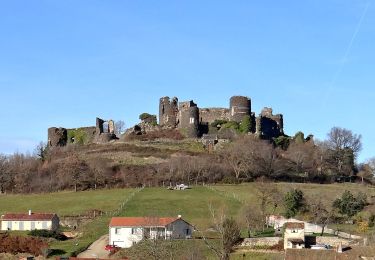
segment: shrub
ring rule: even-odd
[[[369,227],[374,227],[375,221],[375,215],[373,214],[371,214],[369,218],[369,222],[368,220],[369,224]]]
[[[69,129],[67,133],[68,143],[81,144],[79,145],[86,144],[88,141],[87,133],[84,130],[80,129]]]
[[[150,123],[154,125],[158,124],[157,123],[157,119],[156,115],[152,115],[148,113],[142,113],[139,117],[139,119],[145,122]]]
[[[211,123],[212,128],[213,127],[217,127],[216,128],[220,127],[228,122],[227,120],[216,119],[215,121]]]
[[[287,192],[285,196],[284,197],[285,213],[285,217],[289,218],[297,215],[297,213],[304,209],[305,205],[305,201],[303,192],[301,190],[297,189],[290,190],[292,191]]]
[[[281,136],[273,139],[274,143],[277,147],[279,147],[284,150],[287,150],[289,146],[290,142],[290,138],[286,136]]]
[[[342,194],[341,198],[336,199],[333,203],[333,207],[338,209],[340,214],[345,215],[350,218],[352,217],[364,209],[364,208],[367,204],[367,196],[363,193],[360,192],[356,198],[350,191],[346,191]]]
[[[245,115],[247,116],[244,116],[241,122],[239,127],[239,131],[242,133],[247,133],[251,131],[252,127],[251,117],[249,115]]]
[[[30,237],[31,236],[38,237],[49,238],[53,238],[57,240],[64,241],[68,239],[64,234],[55,231],[43,230],[33,230],[29,232]]]
[[[234,121],[230,121],[228,122],[223,125],[222,124],[222,128],[233,129],[237,131],[239,131],[239,123],[238,123]]]
[[[294,141],[298,144],[303,144],[305,142],[304,133],[300,131],[296,133],[294,137]]]

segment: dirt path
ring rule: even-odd
[[[108,235],[105,235],[101,237],[92,244],[90,246],[87,250],[78,255],[78,257],[83,258],[108,258],[109,256],[109,252],[104,249],[105,247],[108,243]]]

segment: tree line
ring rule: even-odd
[[[151,164],[122,164],[103,157],[99,154],[93,159],[87,159],[77,145],[60,148],[50,149],[42,144],[37,147],[33,155],[15,154],[8,156],[0,155],[0,193],[17,193],[46,192],[62,190],[80,190],[117,187],[160,186],[167,186],[182,183],[193,185],[215,183],[236,183],[254,181],[260,178],[278,181],[307,182],[326,183],[349,181],[359,181],[363,183],[372,183],[375,170],[375,158],[371,159],[367,163],[357,164],[356,159],[362,147],[361,136],[354,134],[349,130],[335,127],[330,132],[325,141],[314,141],[310,136],[305,139],[303,133],[299,132],[293,137],[282,137],[272,140],[262,140],[254,135],[243,135],[223,146],[212,153],[203,152],[199,153],[166,153],[165,150],[147,147],[148,151],[141,151],[142,156],[151,157],[159,157],[163,162]]]

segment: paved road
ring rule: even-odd
[[[108,258],[109,256],[109,252],[104,249],[105,247],[108,243],[108,235],[104,235],[92,244],[90,246],[87,250],[78,255],[78,257],[83,258],[97,258],[95,257],[102,258]]]

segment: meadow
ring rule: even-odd
[[[174,216],[181,215],[184,219],[192,224],[199,230],[205,232],[212,228],[212,209],[218,214],[224,213],[228,216],[238,218],[243,205],[257,203],[257,183],[247,183],[249,184],[231,185],[197,186],[187,190],[168,190],[164,188],[145,188],[140,190],[132,189],[117,189],[75,192],[61,192],[45,194],[21,195],[0,195],[0,214],[7,212],[26,212],[30,209],[36,212],[54,212],[61,215],[83,214],[88,211],[94,209],[103,211],[108,213],[78,228],[77,232],[83,234],[75,239],[64,241],[53,241],[50,245],[56,254],[73,255],[84,249],[91,243],[108,232],[108,224],[112,216]],[[328,204],[345,191],[349,190],[355,193],[361,191],[366,193],[368,197],[375,196],[375,188],[354,184],[332,184],[328,185],[310,184],[276,183],[280,195],[292,188],[298,188],[304,191],[307,198],[317,197]],[[255,259],[269,259],[263,254],[246,253],[246,260],[250,254]],[[243,259],[243,253],[233,254],[233,259]],[[273,259],[278,259],[279,255],[275,255]]]

